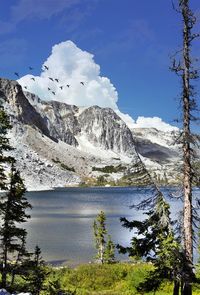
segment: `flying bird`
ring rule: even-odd
[[[47,71],[49,68],[49,67],[45,65],[44,66],[44,67]]]
[[[69,84],[66,85],[69,89],[70,85]]]
[[[55,95],[55,93],[56,92],[52,91],[52,94]]]
[[[29,66],[29,70],[33,70],[33,67]]]
[[[35,78],[32,77],[31,80],[35,81]]]
[[[48,90],[50,91],[51,90],[48,86]]]
[[[59,87],[62,91],[63,87],[63,86],[59,86]]]
[[[48,78],[53,81],[54,81],[54,79],[50,77]]]
[[[59,82],[59,79],[56,78],[55,81],[58,82]]]
[[[16,71],[14,74],[18,77],[19,77],[19,75]]]
[[[25,89],[27,89],[27,86],[24,86]]]
[[[81,83],[84,87],[84,82],[80,82],[80,85]]]

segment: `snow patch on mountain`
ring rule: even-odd
[[[152,172],[156,172],[161,173],[169,168],[169,172],[174,178],[173,169],[173,164],[180,160],[180,155],[179,146],[174,143],[174,132],[168,132],[160,131],[154,128],[140,128],[130,130],[124,121],[110,108],[100,108],[99,106],[83,107],[79,107],[56,101],[43,101],[37,95],[27,92],[23,93],[20,85],[15,81],[11,81],[4,79],[0,79],[0,90],[1,96],[5,103],[6,110],[10,116],[13,128],[10,134],[11,144],[16,148],[12,153],[16,157],[18,167],[24,177],[26,185],[29,189],[46,189],[60,186],[77,185],[86,177],[98,177],[105,174],[109,166],[112,168],[108,178],[116,180],[122,177],[139,161],[138,154],[142,156],[144,161]]]

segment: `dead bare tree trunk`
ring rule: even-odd
[[[193,86],[191,84],[191,79],[198,79],[198,70],[195,70],[192,63],[192,57],[191,55],[192,41],[200,35],[191,32],[196,22],[196,19],[190,7],[190,0],[178,0],[179,6],[176,10],[182,15],[183,29],[183,44],[181,52],[181,57],[178,63],[174,58],[173,65],[171,69],[182,78],[182,92],[181,96],[182,112],[182,121],[183,125],[182,136],[183,164],[183,199],[184,203],[183,212],[183,240],[185,257],[184,273],[182,276],[182,282],[181,295],[192,295],[192,281],[194,276],[193,271],[193,219],[192,192],[192,186],[194,178],[194,170],[192,166],[193,154],[192,152],[193,138],[191,131],[191,122],[197,119],[192,113],[197,110],[197,105],[194,96]]]
[[[190,104],[190,70],[191,66],[190,53],[190,42],[191,30],[189,10],[189,0],[181,1],[181,9],[183,20],[184,27],[183,28],[183,73],[182,77],[183,83],[183,91],[182,95],[183,105],[183,160],[184,164],[183,169],[183,179],[184,201],[183,220],[184,242],[184,248],[186,257],[186,261],[192,266],[193,260],[193,242],[192,219],[192,177],[191,156],[190,137],[191,139],[190,122],[190,111],[191,113]],[[192,283],[190,279],[190,274],[186,274],[185,281],[183,287],[183,295],[188,295],[192,294]]]
[[[183,45],[183,69],[184,67],[183,76],[183,98],[182,96],[183,102],[183,149],[184,171],[184,177],[183,181],[184,193],[184,245],[187,257],[191,262],[193,259],[193,254],[192,231],[192,178],[191,157],[191,153],[190,140],[191,136],[190,125],[190,62],[190,44],[189,46],[190,30],[188,12],[188,0],[184,0],[184,4],[182,4],[182,13],[184,22],[183,39],[184,44]]]
[[[188,12],[188,0],[184,0],[182,4],[182,14],[184,23],[183,36],[183,77],[183,93],[182,97],[183,103],[183,161],[184,165],[183,170],[183,182],[184,198],[183,221],[184,244],[184,248],[186,257],[186,261],[192,266],[193,256],[193,249],[192,226],[192,179],[191,156],[190,138],[191,133],[190,128],[190,46],[189,42],[190,34],[190,30]],[[190,274],[186,274],[185,280],[183,286],[183,295],[192,295],[192,283],[190,278]]]

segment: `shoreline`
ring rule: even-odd
[[[87,188],[122,188],[142,188],[140,189],[148,188],[148,186],[135,185],[129,186],[86,186],[70,185],[72,186],[67,186],[53,187],[49,187],[31,188],[33,187],[27,188],[27,192],[36,192],[49,191],[53,191],[61,189],[76,188],[82,189]],[[176,188],[180,186],[179,184],[171,184],[167,185],[157,185],[161,188],[172,188],[172,187]],[[195,186],[192,188],[196,188],[200,189],[200,187],[199,186]],[[1,192],[3,192],[2,190]]]

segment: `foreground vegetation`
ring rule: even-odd
[[[146,294],[153,295],[153,294],[162,295],[172,294],[173,284],[166,280],[163,283],[158,291],[154,292],[145,293],[138,290],[138,286],[146,277],[149,271],[153,269],[152,264],[142,263],[131,264],[129,263],[117,263],[115,264],[91,264],[81,265],[74,269],[69,268],[49,269],[50,273],[44,285],[44,290],[40,293],[44,295],[64,294],[89,295],[123,295],[121,294],[130,295],[142,295]],[[193,285],[193,295],[200,295],[200,285]],[[22,282],[20,279],[20,283],[22,287]]]

